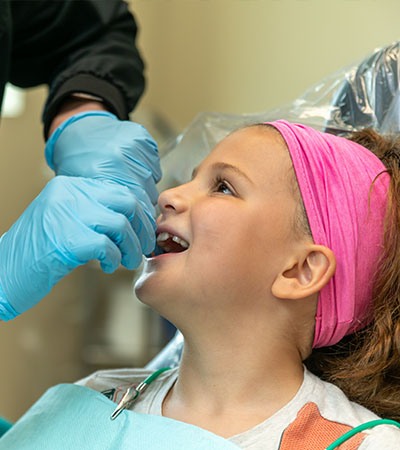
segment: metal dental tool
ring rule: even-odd
[[[159,375],[165,371],[171,369],[169,367],[165,367],[158,370],[149,376],[135,387],[129,387],[115,409],[110,418],[112,420],[116,419],[122,411],[131,407],[131,406],[136,400]]]

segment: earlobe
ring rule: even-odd
[[[272,293],[275,297],[283,299],[299,299],[307,297],[320,291],[328,282],[334,274],[336,267],[336,260],[332,250],[324,246],[320,245],[311,244],[303,251],[301,255],[279,274],[272,285]]]

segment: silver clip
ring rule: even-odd
[[[129,408],[139,396],[143,392],[145,391],[148,386],[145,382],[141,382],[136,388],[131,387],[127,389],[127,390],[110,417],[112,420],[116,419],[123,410]]]

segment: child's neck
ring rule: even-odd
[[[274,345],[270,342],[264,345],[253,341],[251,335],[247,341],[233,342],[231,337],[228,343],[203,340],[193,341],[185,340],[185,346],[177,382],[168,394],[163,404],[163,415],[178,420],[196,425],[224,437],[230,437],[250,429],[273,415],[293,398],[302,384],[304,374],[301,358],[295,350],[281,343]]]

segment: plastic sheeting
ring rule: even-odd
[[[159,185],[160,191],[186,182],[190,179],[193,170],[217,143],[233,130],[246,125],[280,119],[306,124],[317,129],[335,134],[342,135],[368,127],[374,128],[381,133],[395,133],[400,131],[399,59],[400,42],[395,42],[385,47],[379,48],[363,60],[334,73],[308,89],[301,97],[288,104],[276,109],[254,114],[232,115],[208,112],[199,114],[189,126],[174,140],[161,151],[162,157],[163,178]],[[148,366],[155,369],[166,365],[171,366],[178,364],[183,344],[183,336],[178,332],[167,346]]]
[[[338,71],[311,87],[299,98],[279,108],[259,113],[251,114],[233,115],[209,112],[200,113],[180,135],[161,150],[163,171],[163,178],[159,185],[160,190],[186,182],[190,177],[193,169],[223,137],[235,129],[250,124],[280,119],[303,123],[317,129],[341,135],[367,127],[372,127],[383,133],[400,132],[399,58],[400,42],[396,42],[385,47],[377,49],[369,56],[360,62]]]

